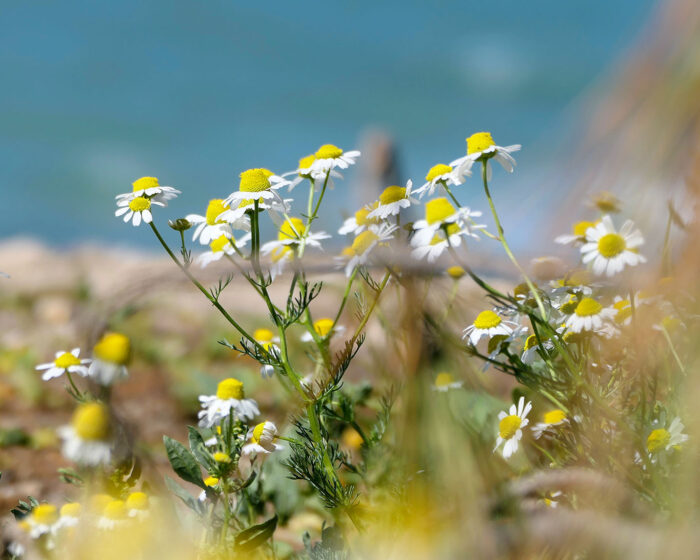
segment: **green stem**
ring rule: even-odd
[[[499,218],[489,190],[487,176],[487,163],[485,160],[482,164],[482,178],[485,192],[497,229],[499,239],[506,253],[514,265],[521,274],[533,295],[536,301],[543,320],[547,321],[547,316],[543,302],[535,286],[518,262],[511,250],[505,238],[504,231]]]
[[[347,302],[352,285],[357,272],[357,268],[355,268],[347,282],[342,301],[334,320],[332,329],[333,327],[334,329],[342,313]]]

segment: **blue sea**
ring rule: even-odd
[[[114,2],[35,0],[4,0],[0,9],[0,238],[30,234],[61,248],[88,241],[153,248],[150,232],[125,225],[113,215],[115,194],[129,190],[132,180],[147,174],[184,191],[158,218],[175,217],[194,211],[202,213],[209,198],[224,196],[237,187],[238,173],[249,167],[267,167],[279,172],[295,168],[297,160],[327,142],[352,150],[369,129],[385,130],[396,141],[402,176],[421,184],[428,167],[463,155],[466,135],[488,129],[500,145],[523,143],[516,176],[497,175],[500,195],[510,204],[557,167],[564,142],[574,142],[573,128],[586,121],[581,100],[609,81],[653,15],[657,4],[651,0],[601,0],[564,2],[551,0],[429,1],[270,2],[130,0]],[[329,228],[358,205],[352,174],[331,193],[324,227]],[[477,187],[464,195],[468,202],[484,206]]]

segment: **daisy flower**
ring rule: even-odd
[[[75,348],[68,352],[62,351],[56,352],[54,361],[36,366],[35,370],[46,370],[42,375],[42,380],[46,381],[60,376],[64,373],[75,373],[83,377],[88,376],[88,369],[87,365],[92,361],[88,359],[79,359],[80,349]]]
[[[650,433],[647,439],[647,450],[651,453],[657,453],[662,450],[668,451],[672,448],[676,448],[688,440],[689,436],[683,433],[684,426],[679,417],[675,417],[667,428],[657,428]]]
[[[572,234],[565,234],[558,236],[554,239],[555,243],[566,245],[572,244],[585,243],[586,239],[586,231],[590,228],[595,226],[597,222],[581,221],[572,226]]]
[[[161,202],[165,203],[169,200],[178,197],[176,196],[182,192],[170,186],[160,186],[157,177],[141,177],[132,183],[132,192],[121,194],[114,197],[118,200],[126,199],[131,200],[140,197],[144,197]]]
[[[423,247],[430,245],[439,230],[446,230],[452,242],[452,236],[464,235],[476,237],[473,230],[484,229],[485,225],[472,225],[474,217],[481,217],[481,212],[476,211],[472,212],[468,207],[456,208],[443,196],[429,201],[425,205],[425,219],[416,221],[413,225],[414,233],[411,243],[413,247]]]
[[[134,227],[139,226],[143,222],[149,224],[153,221],[151,210],[152,205],[163,206],[167,205],[163,202],[143,196],[131,198],[124,198],[117,201],[118,208],[115,212],[115,216],[119,217],[123,215],[123,219],[126,224],[131,220]]]
[[[249,420],[260,414],[257,404],[254,400],[245,398],[243,383],[234,378],[226,378],[218,384],[216,394],[211,396],[203,395],[199,397],[202,408],[198,414],[200,427],[211,427],[228,417],[231,412],[238,420]]]
[[[377,217],[370,218],[368,215],[379,207],[379,201],[377,201],[371,205],[367,205],[359,210],[351,217],[346,219],[341,227],[338,231],[339,234],[344,235],[351,233],[357,235],[367,229],[375,229],[381,224],[381,219]]]
[[[37,539],[44,535],[50,534],[55,532],[60,516],[58,509],[54,504],[42,503],[32,509],[31,513],[26,519],[29,531],[29,536],[33,539]]]
[[[476,346],[482,338],[486,337],[490,338],[499,335],[509,336],[518,325],[511,321],[504,320],[492,310],[483,310],[476,318],[473,323],[464,329],[462,338],[469,338],[470,344]]]
[[[233,255],[235,251],[233,243],[239,248],[244,247],[251,238],[251,234],[247,233],[237,239],[231,234],[223,234],[209,243],[210,250],[203,253],[197,257],[197,261],[202,269],[210,264],[219,260],[225,255]]]
[[[234,222],[242,218],[246,211],[252,210],[255,201],[271,204],[275,201],[284,206],[284,202],[275,191],[280,188],[289,184],[287,180],[275,175],[272,171],[264,168],[255,168],[244,171],[240,174],[239,190],[232,193],[222,203],[231,209],[218,217],[229,222]]]
[[[336,325],[333,319],[329,318],[322,318],[317,320],[313,324],[313,329],[320,338],[324,339],[336,335],[341,334],[345,331],[345,327],[341,325]],[[301,341],[308,342],[313,341],[313,337],[309,332],[305,332],[301,337]]]
[[[494,452],[503,444],[502,454],[506,460],[517,451],[519,442],[522,437],[522,428],[526,427],[529,422],[527,416],[532,407],[531,402],[525,403],[525,399],[521,396],[517,406],[512,404],[507,414],[505,411],[501,411],[498,416],[499,424],[497,442],[494,448]]]
[[[421,198],[426,194],[432,196],[435,190],[439,186],[445,187],[452,185],[458,185],[462,183],[460,177],[456,176],[454,167],[444,164],[437,164],[430,169],[425,177],[426,183],[414,191],[414,194],[419,194]],[[466,170],[464,175],[471,176],[471,170]]]
[[[366,217],[370,219],[374,218],[385,219],[391,216],[399,214],[402,209],[408,208],[419,201],[411,196],[412,180],[407,180],[406,187],[394,186],[388,186],[380,195],[377,207],[370,212]]]
[[[569,423],[565,412],[559,409],[555,409],[549,411],[544,414],[543,421],[536,424],[532,427],[534,437],[538,439],[542,436],[544,432],[556,426],[558,426]]]
[[[467,155],[457,159],[449,164],[455,169],[455,175],[460,178],[467,175],[474,163],[481,160],[487,167],[487,179],[491,179],[491,168],[488,161],[493,158],[508,172],[512,172],[516,164],[514,159],[511,154],[521,149],[521,145],[514,145],[503,147],[496,145],[490,133],[486,132],[477,132],[466,139],[467,145]]]
[[[116,381],[124,379],[128,376],[128,371],[126,366],[129,362],[131,357],[131,344],[128,337],[120,333],[108,332],[103,335],[93,348],[93,359],[88,370],[88,376],[100,385],[107,386],[111,385]]]
[[[142,520],[149,516],[149,511],[150,501],[148,496],[145,492],[139,491],[135,491],[128,495],[125,501],[125,505],[128,517]]]
[[[541,345],[538,344],[537,336],[533,334],[528,336],[525,342],[521,359],[522,362],[529,365],[533,363],[537,360],[541,359],[541,353],[550,351],[554,349],[553,343],[549,340],[543,340]]]
[[[58,431],[59,435],[63,440],[62,452],[66,458],[79,464],[89,466],[106,465],[110,463],[113,453],[113,442],[111,436],[112,431],[110,415],[106,406],[98,402],[81,403],[75,411],[70,425],[62,427]]]
[[[457,224],[452,223],[436,231],[428,243],[425,243],[425,236],[421,235],[415,235],[411,240],[411,246],[414,247],[411,254],[414,258],[419,259],[427,257],[428,262],[433,262],[438,259],[441,254],[451,246],[456,247],[461,245],[462,236],[470,236],[478,239],[478,236],[472,232],[469,226],[460,228]],[[480,214],[479,212],[472,215]],[[482,226],[474,226],[481,228]]]
[[[278,230],[278,240],[265,243],[261,248],[261,252],[265,255],[286,246],[299,247],[308,245],[317,248],[321,248],[321,240],[330,238],[330,236],[324,232],[314,233],[307,231],[305,224],[300,218],[286,218]]]
[[[253,339],[257,342],[266,350],[275,346],[274,342],[275,343],[280,341],[279,336],[275,335],[275,333],[269,329],[265,328],[257,328],[253,333]]]
[[[446,392],[452,389],[462,388],[464,382],[455,380],[453,376],[449,373],[443,372],[437,375],[435,379],[432,387],[434,391],[441,392]]]
[[[362,154],[356,150],[346,152],[334,145],[327,144],[320,147],[314,155],[314,160],[311,164],[311,174],[315,179],[325,178],[328,173],[336,168],[345,169],[354,164],[356,159]]]
[[[193,241],[199,240],[201,244],[207,245],[222,235],[230,234],[232,227],[236,229],[246,230],[250,230],[250,220],[244,215],[232,224],[221,218],[229,210],[224,204],[223,199],[211,199],[208,205],[205,215],[189,214],[184,218],[196,226],[193,233]]]
[[[249,455],[253,453],[261,453],[268,454],[276,450],[283,449],[283,446],[273,442],[278,436],[278,432],[275,424],[269,421],[264,421],[248,432],[248,437],[251,443],[245,444],[242,448],[242,454]]]
[[[583,263],[591,263],[593,272],[597,275],[605,275],[609,277],[623,270],[625,266],[635,266],[647,260],[636,251],[644,242],[641,232],[635,229],[632,221],[628,220],[624,223],[618,234],[615,229],[611,217],[607,215],[602,218],[600,223],[586,230],[586,243],[581,247],[582,259]]]
[[[290,191],[297,185],[305,179],[313,181],[315,180],[314,173],[312,166],[316,159],[315,154],[311,154],[300,159],[296,170],[282,174],[281,177],[295,176],[290,181],[289,189]],[[342,178],[341,174],[332,169],[328,181],[328,185],[332,187],[332,178]],[[320,182],[315,185],[314,191],[318,191],[322,188],[322,184]],[[325,176],[321,177],[325,179]]]
[[[393,238],[393,232],[397,230],[397,226],[387,224],[383,224],[379,228],[366,230],[356,236],[352,244],[348,253],[349,259],[345,267],[346,276],[350,276],[356,267],[365,265],[369,260],[371,252],[377,245],[385,243]]]
[[[69,502],[60,507],[60,517],[57,525],[57,529],[67,528],[76,526],[79,522],[82,509],[81,503],[76,502]]]
[[[579,333],[583,331],[598,331],[603,327],[603,323],[613,317],[615,313],[612,309],[604,308],[599,302],[592,298],[585,297],[578,302],[574,311],[566,321],[566,328],[575,333]]]
[[[126,504],[123,500],[114,499],[107,503],[97,521],[97,528],[104,530],[113,530],[124,526],[130,521]]]

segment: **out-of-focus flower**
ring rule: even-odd
[[[97,402],[81,403],[75,411],[70,425],[60,428],[58,432],[63,441],[62,451],[65,457],[79,464],[89,466],[106,465],[110,463],[113,453],[112,427],[110,413],[104,404]]]
[[[529,422],[527,416],[532,407],[531,402],[525,403],[525,399],[521,395],[517,407],[514,403],[510,408],[508,412],[503,411],[499,413],[498,418],[499,421],[497,441],[494,452],[503,444],[502,456],[507,459],[517,451],[520,439],[522,438],[522,429],[527,426]]]
[[[88,369],[87,365],[92,361],[88,359],[79,359],[80,352],[80,348],[73,348],[70,352],[60,351],[55,353],[55,361],[38,365],[35,369],[40,371],[45,370],[41,378],[46,381],[60,376],[66,372],[71,373],[75,373],[83,377],[88,376]]]
[[[120,333],[112,332],[108,332],[103,335],[93,348],[93,359],[88,370],[88,376],[96,382],[104,386],[112,385],[116,381],[126,378],[129,374],[126,366],[129,362],[131,357],[131,344],[128,337]]]
[[[591,263],[593,272],[597,275],[605,275],[609,277],[623,270],[625,266],[635,266],[646,261],[645,257],[639,254],[637,250],[644,242],[641,232],[635,229],[633,222],[629,220],[624,223],[619,233],[617,233],[610,217],[606,215],[602,219],[600,223],[586,230],[586,243],[581,247],[582,259],[583,263]]]
[[[613,318],[615,312],[608,308],[604,308],[599,302],[594,299],[589,297],[585,297],[578,302],[574,311],[566,321],[566,326],[571,332],[578,333],[584,331],[589,331],[593,332],[601,330],[605,321]]]

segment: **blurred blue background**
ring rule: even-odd
[[[374,126],[386,130],[397,142],[402,172],[420,185],[429,166],[464,155],[466,135],[488,129],[500,145],[523,143],[517,174],[502,181],[501,192],[518,195],[536,184],[560,162],[561,142],[577,119],[586,119],[579,99],[609,73],[653,14],[653,0],[613,0],[581,2],[502,0],[495,2],[441,1],[421,2],[269,2],[126,0],[118,2],[32,1],[2,2],[0,22],[0,185],[2,208],[0,237],[29,234],[61,247],[91,240],[152,247],[152,236],[113,217],[114,195],[129,190],[131,181],[143,175],[155,175],[165,184],[179,187],[184,194],[160,215],[160,219],[203,210],[209,197],[226,195],[235,188],[242,169],[263,166],[281,172],[295,168],[297,160],[328,141],[349,150],[356,147],[363,132]],[[331,195],[332,212],[352,211],[361,201],[352,198],[352,180],[340,184]],[[329,229],[340,221],[337,213],[323,225]],[[481,196],[480,189],[472,189],[464,198]]]

